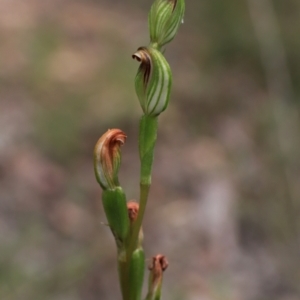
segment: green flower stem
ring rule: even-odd
[[[140,200],[139,211],[137,219],[132,229],[132,233],[130,237],[126,246],[126,256],[124,261],[123,256],[119,256],[118,264],[119,268],[119,278],[122,294],[123,300],[137,300],[132,298],[132,287],[133,285],[130,279],[132,275],[130,271],[130,265],[132,269],[131,263],[132,265],[133,254],[139,246],[138,237],[139,239],[139,234],[145,210],[149,192],[150,188],[150,184],[140,184]],[[140,287],[136,286],[135,288],[136,290]],[[150,183],[151,181],[151,175],[150,177]],[[151,167],[150,170],[151,173]]]
[[[123,259],[119,257],[118,259],[118,263],[119,279],[121,290],[123,300],[130,300],[130,293],[129,289],[128,278],[129,264],[127,260],[124,261]]]
[[[155,43],[150,42],[150,47],[159,51],[161,51],[161,48],[158,43],[154,42]]]
[[[151,186],[151,175],[155,144],[157,136],[158,119],[159,118],[145,115],[141,119],[140,123],[139,144],[139,149],[141,164],[141,168],[140,181],[141,185],[147,186],[147,185]]]
[[[138,248],[138,238],[145,210],[149,192],[150,188],[150,184],[144,184],[140,183],[140,203],[138,216],[133,227],[131,236],[126,247],[127,251],[126,252],[126,257],[124,262],[120,256],[118,261],[119,271],[119,278],[122,294],[123,300],[135,300],[131,299],[130,284],[130,271],[130,267],[134,251]],[[151,176],[150,181],[151,183]],[[151,172],[151,167],[150,170]]]
[[[132,234],[130,238],[129,244],[127,250],[127,254],[126,263],[120,267],[122,267],[122,268],[120,276],[120,282],[121,286],[123,285],[122,291],[123,295],[123,300],[131,300],[129,292],[127,287],[130,285],[126,281],[129,276],[126,274],[129,274],[130,263],[132,259],[132,255],[138,245],[138,237],[146,207],[146,205],[150,188],[150,183],[148,184],[142,184],[141,182],[140,187],[140,203],[138,216],[133,228]],[[122,277],[125,277],[125,280],[122,280]],[[150,180],[151,182],[151,178],[150,176]]]
[[[141,163],[140,178],[140,192],[139,211],[138,216],[133,229],[132,240],[133,245],[132,246],[134,251],[137,244],[139,231],[141,227],[146,207],[149,192],[151,184],[151,174],[154,154],[154,150],[157,137],[158,118],[145,115],[140,120],[139,146],[139,150]]]
[[[130,241],[129,248],[129,252],[130,258],[133,251],[137,248],[138,242],[138,237],[139,231],[141,227],[146,207],[149,192],[150,188],[150,185],[140,184],[140,206],[138,216],[134,226],[133,229],[132,235]]]
[[[129,267],[133,252],[137,249],[138,245],[138,238],[144,215],[146,207],[149,192],[151,184],[151,175],[154,152],[155,143],[156,143],[158,123],[158,118],[144,115],[140,121],[139,146],[140,158],[141,162],[140,181],[140,194],[139,211],[137,219],[134,224],[127,249],[126,266],[122,272],[129,275]],[[126,297],[129,297],[127,293],[125,297],[123,296],[124,300],[132,300],[127,298]]]

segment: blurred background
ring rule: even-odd
[[[167,300],[300,300],[300,159],[299,97],[300,93],[300,0],[187,0],[184,23],[175,39],[167,48],[165,54],[173,70],[174,85],[168,110],[160,116],[160,123],[149,203],[144,224],[146,257],[150,258],[157,253],[164,253],[171,263],[165,274],[163,296]],[[148,44],[147,16],[152,0],[42,0],[0,0],[0,300],[100,300],[121,299],[117,285],[116,252],[111,232],[102,224],[105,220],[101,202],[101,190],[94,177],[92,161],[93,148],[98,138],[109,128],[121,128],[129,138],[122,149],[123,158],[120,179],[129,199],[138,199],[139,166],[137,146],[138,124],[141,112],[134,90],[134,79],[138,65],[130,56],[138,47]]]

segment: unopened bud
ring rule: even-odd
[[[96,145],[94,149],[94,165],[95,175],[98,182],[104,190],[110,189],[110,190],[114,189],[119,186],[118,175],[121,159],[120,147],[125,143],[126,137],[125,133],[118,129],[111,129],[101,136]]]
[[[164,255],[159,254],[155,256],[152,259],[151,263],[148,268],[150,270],[149,281],[148,293],[146,299],[147,300],[159,300],[161,295],[161,289],[163,276],[163,272],[167,269],[168,265],[168,261]]]
[[[133,201],[129,201],[127,204],[128,214],[130,222],[132,222],[136,221],[138,214],[139,208],[139,204],[137,202]]]
[[[151,43],[156,44],[160,47],[166,44],[172,40],[175,36],[181,23],[183,22],[183,20],[185,9],[185,4],[184,0],[155,0],[151,8],[148,19],[150,34]]]
[[[128,215],[130,223],[130,228],[132,232],[134,224],[138,216],[139,208],[139,203],[138,203],[134,201],[130,201],[128,202],[127,203],[127,207]],[[142,247],[143,237],[143,231],[141,226],[139,233],[138,240],[138,247]]]
[[[160,51],[152,48],[141,47],[131,56],[141,63],[135,79],[135,89],[142,108],[145,115],[156,117],[157,116],[166,109],[169,101],[172,82],[172,75],[170,67],[168,63]]]

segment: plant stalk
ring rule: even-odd
[[[147,203],[147,201],[151,184],[151,173],[153,160],[154,150],[157,134],[157,125],[158,127],[157,117],[150,117],[145,115],[141,118],[140,125],[139,147],[141,164],[140,183],[140,188],[139,209],[138,216],[134,224],[130,238],[128,244],[126,254],[126,262],[119,263],[120,271],[120,283],[122,288],[123,300],[129,300],[128,281],[130,264],[133,252],[134,252],[138,245],[138,239]]]
[[[120,284],[122,296],[123,300],[130,300],[129,295],[129,286],[128,282],[129,274],[129,267],[130,263],[127,260],[125,261],[118,259],[119,277]]]

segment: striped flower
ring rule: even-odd
[[[131,56],[141,63],[135,79],[135,89],[142,108],[145,115],[152,116],[157,116],[166,109],[169,101],[172,82],[172,76],[170,66],[160,51],[150,48],[141,47]]]
[[[121,159],[120,147],[125,143],[126,137],[125,133],[119,129],[111,129],[104,133],[101,137],[96,144],[94,150],[94,165],[95,175],[98,182],[104,190],[112,190],[119,186],[118,175],[119,168]]]
[[[155,0],[151,8],[148,18],[148,22],[149,26],[151,43],[154,45],[156,44],[158,45],[158,49],[172,40],[176,34],[180,25],[183,21],[184,14],[185,8],[185,4],[184,0]]]

